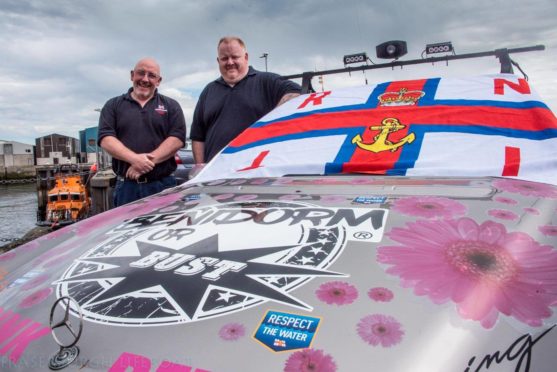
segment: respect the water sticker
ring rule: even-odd
[[[386,196],[359,196],[354,199],[353,199],[352,203],[359,204],[384,204],[387,198]]]
[[[275,352],[305,348],[310,347],[312,340],[317,331],[321,319],[319,318],[300,315],[273,311],[268,311],[255,333],[254,338]]]

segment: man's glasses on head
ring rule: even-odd
[[[154,73],[145,71],[146,70],[132,70],[132,73],[137,76],[141,78],[143,78],[146,76],[147,76],[149,80],[156,81],[160,79],[160,76]]]

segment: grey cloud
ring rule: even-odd
[[[408,41],[408,59],[418,58],[426,43],[452,40],[458,54],[499,48],[546,44],[546,52],[527,53],[513,56],[530,76],[532,84],[553,108],[557,110],[557,81],[553,78],[556,65],[557,29],[557,7],[554,0],[430,1],[298,0],[270,1],[248,0],[224,0],[204,1],[160,0],[34,1],[4,0],[0,5],[0,42],[3,46],[0,68],[0,138],[17,140],[29,143],[44,130],[56,128],[55,132],[78,136],[75,129],[95,125],[98,115],[94,110],[111,97],[123,93],[129,86],[129,71],[142,56],[154,56],[161,64],[163,79],[161,89],[180,101],[189,123],[197,96],[206,83],[218,76],[216,61],[216,44],[220,36],[234,34],[242,37],[247,42],[251,64],[260,69],[265,68],[261,53],[268,53],[269,70],[285,74],[342,67],[341,59],[344,54],[365,51],[375,62],[375,45],[387,40],[400,39]],[[473,62],[453,62],[448,67],[443,64],[366,73],[370,82],[442,75],[468,75],[498,72],[498,62],[492,58]],[[329,77],[325,80],[328,88],[363,83],[363,75]]]

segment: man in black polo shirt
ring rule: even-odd
[[[99,119],[98,144],[112,156],[112,167],[117,176],[117,182],[113,193],[114,203],[116,207],[159,192],[165,189],[176,185],[176,180],[171,175],[176,168],[174,155],[178,149],[184,146],[186,135],[185,119],[180,106],[176,101],[158,93],[157,89],[162,79],[158,63],[149,57],[139,61],[131,72],[131,80],[133,85],[126,94],[111,99],[104,105]]]
[[[221,77],[207,85],[200,95],[194,114],[190,136],[192,143],[193,154],[196,164],[202,164],[208,162],[223,148],[238,135],[259,119],[277,106],[300,94],[301,89],[299,85],[293,82],[281,79],[279,75],[257,71],[248,65],[248,54],[244,43],[239,37],[223,37],[218,44],[218,61]]]

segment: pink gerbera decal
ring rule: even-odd
[[[235,341],[244,336],[245,334],[245,328],[242,324],[236,323],[230,323],[225,325],[219,330],[219,334],[220,338],[226,341]]]
[[[12,251],[11,251],[4,253],[0,255],[0,262],[7,261],[11,260],[12,259],[16,256],[16,253]]]
[[[45,268],[50,268],[55,267],[61,264],[66,263],[75,255],[72,253],[67,253],[69,254],[62,255],[48,261],[43,264],[44,269]]]
[[[337,369],[336,365],[332,357],[321,350],[315,349],[305,349],[300,351],[299,351],[292,354],[285,363],[284,372],[335,372]]]
[[[246,201],[253,200],[258,198],[258,195],[254,194],[247,194],[243,195],[240,195],[235,197],[234,200],[237,201]]]
[[[401,324],[394,318],[388,315],[376,314],[369,315],[361,319],[357,326],[357,332],[364,341],[374,346],[380,345],[384,347],[390,347],[400,343],[405,332],[401,328]]]
[[[273,184],[276,185],[289,185],[294,183],[294,179],[290,178],[282,177],[284,178],[278,178],[274,180]]]
[[[319,199],[324,203],[330,203],[332,204],[341,202],[347,199],[344,196],[340,195],[324,195]]]
[[[229,193],[225,194],[214,195],[213,198],[213,199],[218,201],[232,198],[235,194]]]
[[[285,200],[287,201],[301,199],[302,197],[301,195],[295,194],[289,194],[287,195],[283,195],[277,198],[280,200]]]
[[[389,302],[392,300],[394,296],[391,290],[381,287],[377,287],[375,288],[371,288],[368,292],[368,296],[373,300],[379,302]]]
[[[427,196],[423,197],[407,197],[396,200],[393,205],[393,209],[403,214],[422,217],[430,219],[437,218],[451,218],[457,215],[465,214],[467,210],[466,206],[461,203],[448,198],[438,197],[432,197]]]
[[[540,211],[538,209],[529,207],[525,207],[524,209],[523,207],[524,212],[534,215],[540,215]]]
[[[48,274],[42,274],[26,282],[21,288],[23,290],[28,290],[33,289],[38,286],[42,284],[48,280],[49,276]]]
[[[365,178],[354,178],[349,181],[350,184],[356,185],[360,185],[373,184],[373,181],[369,179]]]
[[[322,284],[315,292],[317,297],[322,301],[330,305],[336,304],[337,305],[345,305],[350,304],[356,300],[358,296],[358,292],[356,288],[352,285],[348,283],[339,281],[333,281],[326,283]]]
[[[539,231],[543,234],[547,236],[557,236],[557,226],[553,225],[544,225],[546,226],[542,226],[538,227]]]
[[[429,297],[432,302],[439,304],[451,301],[455,303],[461,318],[479,321],[484,328],[493,328],[500,312],[531,326],[542,326],[542,320],[552,315],[550,307],[557,302],[557,251],[548,245],[541,245],[526,233],[518,232],[507,232],[504,225],[489,220],[480,225],[470,218],[461,218],[456,220],[432,221],[419,221],[407,224],[407,228],[394,228],[387,235],[401,246],[383,246],[378,249],[378,261],[390,266],[386,272],[400,277],[403,287],[413,287],[416,295]]]
[[[50,295],[53,291],[53,289],[49,287],[50,288],[45,288],[41,290],[39,290],[33,293],[21,301],[18,306],[20,308],[30,308],[40,303],[50,296]]]
[[[488,215],[489,215],[496,218],[504,220],[516,220],[520,217],[518,215],[511,211],[499,209],[492,209],[488,211]]]
[[[34,250],[40,247],[40,243],[35,240],[32,241],[24,244],[19,247],[18,246],[18,251],[21,252],[29,252]]]
[[[519,202],[514,199],[506,197],[497,197],[493,199],[500,203],[511,205],[514,205],[519,204],[517,203]]]
[[[526,181],[510,179],[498,179],[493,182],[493,184],[496,188],[512,193],[517,193],[522,195],[540,197],[549,197],[553,198],[557,197],[557,188],[551,185],[547,184]]]

